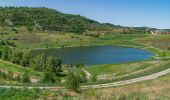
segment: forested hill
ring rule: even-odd
[[[25,7],[0,7],[0,25],[21,26],[29,26],[39,28],[43,30],[61,31],[66,32],[73,32],[78,33],[83,32],[87,30],[97,31],[100,30],[104,31],[111,30],[117,27],[121,27],[119,26],[118,26],[110,24],[102,24],[93,20],[91,20],[85,17],[79,15],[65,14],[55,10],[42,7],[41,8]]]

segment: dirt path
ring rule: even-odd
[[[90,75],[92,74],[87,71],[83,69],[81,69],[86,75],[87,79],[90,79],[92,75]]]
[[[135,83],[148,80],[152,80],[159,77],[167,74],[170,73],[170,69],[168,69],[163,71],[150,75],[141,77],[128,80],[116,82],[109,83],[103,84],[94,85],[84,86],[80,87],[83,89],[92,88],[102,88],[111,87],[124,85],[129,84]]]
[[[141,77],[128,80],[115,82],[103,84],[93,85],[81,86],[81,89],[96,88],[104,88],[118,86],[130,84],[139,82],[144,81],[151,80],[155,79],[159,77],[167,74],[170,73],[170,68],[168,69],[167,69],[163,71],[150,75]],[[23,88],[25,87],[30,89],[35,88],[43,89],[58,90],[64,89],[64,87],[35,87],[27,86],[29,87],[23,86],[0,86],[0,87],[5,88],[12,88],[10,87],[15,88]]]

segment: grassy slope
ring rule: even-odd
[[[0,60],[0,70],[9,71],[13,72],[15,74],[21,74],[21,75],[25,73],[26,73],[33,78],[41,78],[43,75],[43,73],[33,71],[33,70],[29,68],[25,68],[21,66],[13,64],[12,63]]]
[[[156,60],[152,60],[154,61],[147,61],[137,62],[121,64],[107,65],[95,65],[90,67],[86,67],[85,70],[98,76],[99,80],[96,82],[95,83],[95,84],[102,83],[106,83],[114,81],[126,80],[139,77],[148,75],[159,72],[160,71],[162,71],[166,69],[170,68],[170,61],[166,61],[160,60],[162,61]],[[90,82],[89,84],[91,84]],[[93,83],[94,85],[94,82]]]
[[[169,96],[170,90],[170,77],[169,79],[170,74],[167,74],[167,75],[160,77],[160,78],[149,81],[142,82],[116,87],[100,89],[90,89],[82,91],[78,94],[65,90],[59,91],[46,90],[32,89],[11,89],[13,88],[8,89],[0,88],[0,92],[1,92],[0,96],[0,100],[1,98],[5,99],[4,98],[13,100],[14,99],[20,99],[22,100],[29,99],[33,100],[38,99],[51,99],[70,100],[169,100],[170,98],[170,94]]]
[[[166,75],[157,79],[151,81],[147,81],[133,84],[122,86],[112,88],[100,89],[92,89],[88,90],[83,93],[83,96],[89,99],[100,100],[104,99],[113,100],[113,99],[116,100],[169,100],[170,98],[170,94],[169,96],[170,90],[170,77],[169,79],[170,74],[169,74],[167,75]]]

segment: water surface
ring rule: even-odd
[[[50,49],[34,50],[32,51],[33,55],[36,55],[44,53],[45,54],[49,56],[60,58],[61,58],[63,63],[65,64],[69,64],[80,63],[80,62],[88,65],[99,64],[107,64],[122,63],[126,62],[141,61],[149,58],[154,55],[152,53],[145,50],[134,48],[123,47],[105,46],[94,46],[92,47],[73,47],[58,49]]]

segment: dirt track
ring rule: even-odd
[[[81,89],[96,88],[104,88],[118,86],[130,84],[139,82],[148,80],[152,80],[159,77],[167,74],[170,73],[170,68],[168,69],[167,69],[163,71],[150,75],[141,77],[128,80],[122,81],[114,82],[103,84],[93,85],[81,86]],[[63,87],[33,87],[27,86],[29,87],[25,87],[30,89],[33,88],[45,89],[56,90],[60,90],[65,88]],[[0,87],[7,88],[12,88],[10,87],[15,88],[23,88],[26,86],[0,86]]]

